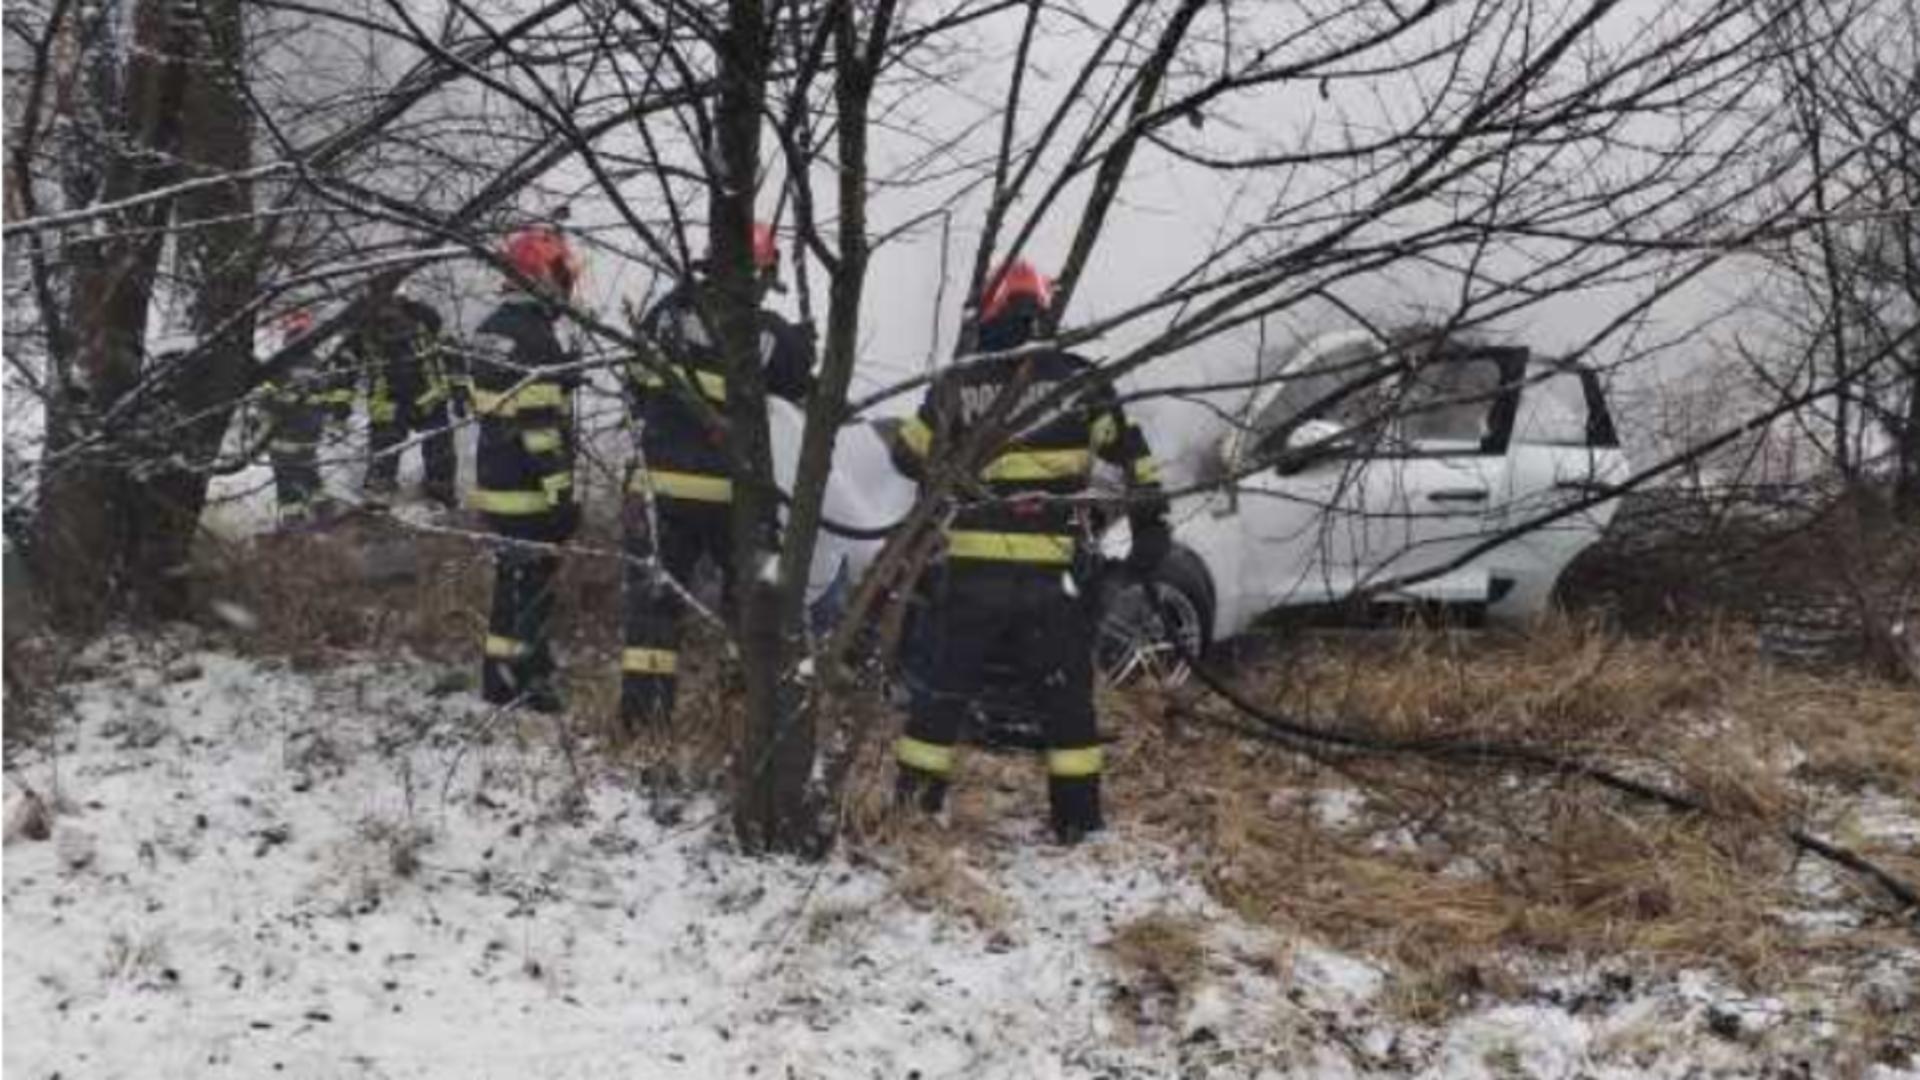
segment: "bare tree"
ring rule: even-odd
[[[191,8],[139,1],[122,94],[79,91],[103,60],[87,35],[106,6],[62,0],[7,24],[30,61],[10,88],[9,239],[23,240],[32,320],[8,323],[12,377],[45,393],[49,428],[38,471],[42,548],[103,572],[74,587],[74,609],[150,588],[181,555],[237,398],[290,362],[272,355],[238,375],[253,315],[296,293],[332,297],[324,339],[422,265],[458,258],[453,288],[491,288],[500,232],[569,204],[566,226],[610,273],[679,282],[700,271],[730,372],[725,415],[715,415],[613,308],[612,286],[567,308],[585,372],[605,391],[629,362],[653,371],[725,432],[734,475],[734,571],[747,588],[730,627],[747,673],[747,740],[736,757],[735,828],[756,850],[810,850],[817,835],[816,729],[856,677],[865,634],[938,545],[943,517],[994,450],[1085,386],[1001,410],[948,454],[887,542],[838,632],[809,642],[801,618],[836,445],[844,427],[908,405],[936,370],[853,391],[871,338],[899,324],[900,289],[874,268],[901,251],[927,258],[933,226],[961,240],[960,311],[911,321],[959,324],[949,368],[976,360],[966,324],[995,265],[1024,254],[1058,266],[1057,301],[1044,344],[1100,354],[1092,379],[1128,381],[1131,399],[1242,397],[1275,378],[1262,365],[1221,380],[1194,361],[1209,348],[1256,355],[1269,329],[1381,318],[1430,328],[1400,348],[1396,377],[1447,340],[1505,334],[1528,318],[1582,318],[1563,351],[1623,379],[1685,346],[1683,333],[1652,344],[1647,328],[1689,284],[1755,252],[1826,243],[1820,281],[1900,270],[1912,296],[1911,187],[1888,163],[1911,161],[1911,89],[1887,60],[1872,84],[1782,88],[1779,71],[1826,70],[1832,35],[1800,33],[1817,0],[1694,0],[1643,13],[1615,0],[1254,6],[1209,0],[1132,0],[1091,11],[1033,0],[844,3],[837,0],[567,0],[509,5],[364,0],[324,10],[230,0]],[[791,484],[776,475],[754,339],[747,223],[773,217],[792,243],[800,319],[813,323],[817,279],[826,295],[821,365]],[[1782,401],[1859,403],[1912,348],[1897,326],[1839,352],[1820,378],[1725,424],[1739,431]],[[160,364],[141,350],[167,243],[191,269],[197,342],[186,360]],[[52,201],[77,154],[49,136],[49,118],[114,146],[100,183]],[[588,470],[617,488],[629,445],[624,412],[608,393],[584,419],[602,438]],[[1140,205],[1193,191],[1181,236],[1160,250],[1134,241],[1153,219]],[[327,60],[310,72],[262,71],[248,34]],[[1813,139],[1781,145],[1774,105],[1789,100]],[[161,554],[130,561],[130,529],[158,528]],[[157,460],[173,471],[163,513],[142,479]],[[1897,17],[1903,0],[1859,0],[1853,10]],[[1186,479],[1186,491],[1237,485],[1230,474]],[[228,78],[216,91],[187,77],[208,64]],[[1447,403],[1385,400],[1383,416]],[[1572,298],[1606,295],[1607,314],[1594,318]],[[1814,122],[1845,98],[1849,127]],[[1880,239],[1841,242],[1870,217]],[[1670,458],[1641,471],[1644,483],[1672,474]]]

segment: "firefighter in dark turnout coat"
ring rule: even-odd
[[[369,462],[364,486],[368,498],[383,502],[395,494],[402,445],[410,435],[420,434],[426,497],[446,508],[456,505],[457,460],[451,425],[453,411],[461,404],[462,377],[452,362],[455,353],[445,345],[440,315],[429,305],[397,292],[376,307],[366,322],[343,342],[335,357],[345,393],[342,411],[350,409],[355,385],[364,386],[369,424]]]
[[[1143,435],[1122,410],[1109,382],[1094,382],[1052,410],[1019,426],[964,489],[947,530],[943,576],[931,588],[931,688],[915,698],[905,733],[896,743],[900,800],[933,813],[942,806],[954,763],[956,738],[970,696],[978,692],[984,663],[995,650],[1016,658],[1023,681],[1037,688],[1042,702],[1051,823],[1057,838],[1067,844],[1103,827],[1099,787],[1103,763],[1092,700],[1091,579],[1081,571],[1093,559],[1078,512],[1052,497],[1084,494],[1096,457],[1126,472],[1132,545],[1126,562],[1135,573],[1151,572],[1171,547],[1158,471]],[[1065,381],[1087,376],[1092,364],[1065,351],[1049,350],[972,363],[934,381],[915,416],[902,425],[895,445],[897,461],[908,475],[923,479],[927,463],[958,447],[1010,388],[1016,404],[998,417],[1019,421]],[[981,352],[1000,352],[1029,343],[1051,302],[1050,284],[1022,259],[998,273],[984,296],[978,330]]]
[[[673,290],[649,311],[641,326],[642,335],[685,383],[685,389],[638,362],[629,368],[628,389],[640,435],[641,458],[630,471],[627,501],[624,642],[622,657],[621,721],[629,730],[671,716],[677,685],[680,599],[670,584],[649,563],[656,554],[659,569],[684,586],[704,556],[720,568],[732,596],[731,473],[723,432],[714,428],[681,396],[690,388],[716,413],[725,416],[728,378],[717,335],[707,326],[698,305],[698,280]],[[809,335],[774,313],[758,311],[760,351],[768,392],[798,404],[810,389],[813,351]],[[779,252],[771,227],[755,222],[750,244],[761,296],[778,284]]]
[[[277,325],[283,342],[298,349],[282,376],[262,384],[259,400],[267,422],[268,453],[273,475],[278,516],[283,525],[300,525],[315,519],[324,509],[323,484],[318,462],[318,448],[323,433],[325,412],[332,398],[334,388],[310,344],[302,347],[299,341],[311,332],[314,319],[306,308],[298,308],[282,316]]]
[[[574,483],[573,394],[578,381],[553,326],[559,312],[553,300],[570,296],[580,268],[562,235],[538,226],[511,235],[503,251],[507,262],[539,288],[510,295],[476,329],[472,357],[472,408],[479,424],[476,483],[468,503],[505,540],[557,545],[569,540],[579,523]],[[539,711],[557,711],[564,706],[555,683],[550,638],[559,555],[551,548],[504,542],[496,550],[496,574],[483,665],[483,694],[491,704],[519,701]]]

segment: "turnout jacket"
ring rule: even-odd
[[[658,496],[713,503],[731,503],[732,487],[723,431],[710,428],[666,377],[636,361],[628,365],[627,382],[634,416],[642,426],[641,448],[647,469],[634,471],[629,488],[640,492],[648,483]],[[727,372],[717,336],[710,331],[696,305],[693,285],[674,289],[648,312],[639,330],[655,347],[657,360],[677,371],[715,412],[726,415]],[[758,310],[759,354],[769,393],[800,404],[811,389],[814,357],[811,341],[800,329],[771,311]]]
[[[956,563],[1062,566],[1073,562],[1082,530],[1074,506],[1045,497],[1080,495],[1087,490],[1096,458],[1125,472],[1129,514],[1137,537],[1146,527],[1160,528],[1167,509],[1157,466],[1143,433],[1125,414],[1110,383],[1099,379],[1036,419],[1032,407],[1059,390],[1063,382],[1086,376],[1095,366],[1077,355],[1056,350],[1020,357],[989,359],[944,373],[932,383],[916,414],[901,425],[894,446],[896,463],[910,478],[925,479],[926,463],[952,453],[986,417],[1006,388],[1015,387],[1016,401],[1001,417],[1019,424],[972,479],[958,488],[959,504],[947,531],[947,556]]]
[[[505,301],[477,326],[472,354],[472,410],[479,423],[476,484],[469,501],[472,508],[496,518],[530,519],[558,512],[571,513],[574,463],[573,394],[580,378],[566,367],[571,360],[555,333],[553,311],[534,297],[518,297]]]
[[[330,369],[319,362],[312,344],[299,344],[278,377],[261,381],[255,399],[264,407],[271,419],[308,411],[317,416],[336,399],[336,385]]]
[[[454,351],[446,346],[441,316],[430,306],[412,298],[394,297],[344,340],[334,356],[337,383],[329,403],[342,412],[350,410],[357,386],[365,386],[369,421],[377,425],[395,424],[402,416],[420,416],[448,401],[464,379]]]

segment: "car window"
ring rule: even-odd
[[[1587,446],[1589,441],[1588,406],[1579,373],[1573,370],[1536,368],[1530,372],[1528,383],[1523,391],[1515,427],[1514,440],[1521,443],[1564,446]]]
[[[1326,419],[1354,427],[1377,410],[1382,359],[1379,351],[1372,343],[1358,342],[1327,352],[1280,382],[1272,398],[1254,419],[1252,427],[1257,453],[1264,457],[1278,452],[1286,436],[1305,419]]]
[[[1502,365],[1493,357],[1473,356],[1440,358],[1419,365],[1404,381],[1397,410],[1400,414],[1400,437],[1410,443],[1467,443],[1478,445],[1493,429],[1492,417],[1503,381]]]

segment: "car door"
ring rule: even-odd
[[[1510,451],[1503,526],[1515,534],[1498,552],[1496,571],[1502,580],[1493,613],[1505,617],[1526,617],[1546,609],[1555,582],[1573,558],[1599,539],[1619,504],[1610,494],[1631,472],[1602,385],[1596,373],[1570,362],[1536,358],[1529,367]]]
[[[1381,341],[1369,333],[1350,333],[1319,339],[1282,369],[1279,383],[1256,402],[1252,420],[1225,456],[1238,477],[1231,496],[1215,512],[1230,519],[1236,548],[1237,608],[1247,616],[1278,607],[1322,604],[1345,596],[1354,588],[1355,549],[1364,544],[1366,495],[1373,458],[1366,449],[1376,432],[1377,404],[1389,374]]]
[[[1360,480],[1354,542],[1349,546],[1351,587],[1387,601],[1415,600],[1449,604],[1484,604],[1491,600],[1495,583],[1479,550],[1498,534],[1505,521],[1511,437],[1528,355],[1525,349],[1448,344],[1408,360],[1394,387],[1389,422],[1357,474]]]

